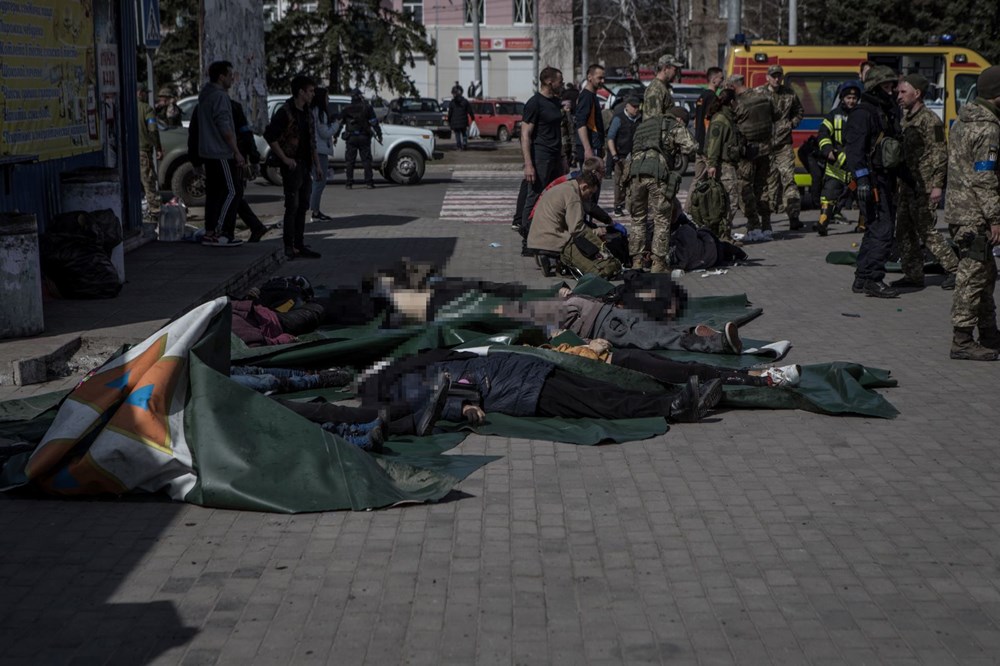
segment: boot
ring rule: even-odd
[[[956,283],[956,273],[949,273],[940,285],[940,288],[944,290],[954,290]]]
[[[632,256],[631,268],[635,270],[642,270],[644,267],[643,253],[639,253]]]
[[[864,233],[866,230],[866,221],[863,213],[859,213],[858,222],[853,232],[860,233]]]
[[[819,236],[824,237],[828,235],[828,228],[830,221],[830,214],[832,206],[829,204],[824,204],[821,209],[820,215],[816,226],[816,230]]]
[[[544,277],[551,277],[556,273],[552,263],[552,258],[543,254],[536,254],[536,260],[539,267],[542,271]]]
[[[796,231],[802,229],[804,226],[799,217],[799,215],[796,211],[796,213],[789,213],[789,231]]]
[[[954,329],[952,345],[949,358],[963,360],[990,361],[996,361],[998,357],[997,351],[983,346],[972,338],[972,327],[955,327]]]
[[[666,262],[665,257],[653,255],[652,260],[651,273],[665,273],[669,272],[669,268]]]
[[[669,419],[674,422],[693,423],[702,419],[710,409],[714,408],[722,398],[722,379],[713,379],[700,385],[697,377],[690,377],[687,383],[681,389],[671,402]]]
[[[1000,352],[1000,331],[998,331],[997,325],[994,321],[992,324],[985,326],[979,326],[979,339],[978,341],[981,346],[994,351]]]

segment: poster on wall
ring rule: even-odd
[[[40,161],[100,150],[100,140],[92,0],[0,0],[0,111],[2,115],[2,130],[0,134],[0,156],[21,155],[37,155]]]
[[[242,105],[249,121],[256,131],[262,132],[268,121],[266,97],[268,92],[266,86],[266,60],[264,50],[264,23],[260,0],[204,0],[201,26],[202,70],[204,77],[211,62],[224,60],[234,64],[234,84],[229,95]]]

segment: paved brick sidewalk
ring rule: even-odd
[[[998,467],[993,430],[999,365],[948,360],[950,294],[934,287],[888,302],[850,294],[851,269],[822,263],[827,250],[850,248],[857,235],[836,233],[827,239],[800,234],[749,250],[759,263],[712,277],[685,276],[692,295],[747,293],[766,314],[746,327],[747,336],[792,339],[791,362],[850,360],[891,369],[902,385],[886,393],[903,414],[892,421],[856,417],[834,418],[795,411],[720,412],[701,424],[675,426],[663,437],[620,445],[585,447],[493,437],[470,436],[458,451],[504,456],[464,481],[454,501],[373,512],[282,516],[213,510],[161,502],[0,501],[0,541],[6,566],[0,579],[0,663],[331,664],[603,663],[750,664],[994,663],[1000,650]],[[334,188],[329,195],[346,209],[335,223],[310,227],[308,242],[325,254],[322,262],[287,262],[281,272],[303,272],[321,283],[348,283],[387,255],[447,259],[449,274],[545,282],[517,252],[519,244],[510,229],[436,219],[446,184],[430,184],[417,196],[399,187],[345,196]]]

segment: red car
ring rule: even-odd
[[[493,137],[500,141],[508,141],[514,136],[519,136],[524,104],[511,99],[489,98],[470,100],[476,123],[482,137]]]

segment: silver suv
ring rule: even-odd
[[[443,157],[443,153],[435,151],[436,144],[433,132],[424,129],[391,124],[381,124],[383,139],[381,144],[373,140],[372,145],[372,157],[373,165],[385,179],[402,185],[415,184],[421,180],[424,174],[426,161]],[[343,95],[330,95],[329,114],[331,118],[338,118],[343,110],[350,102],[350,97]],[[346,142],[338,139],[330,159],[330,166],[340,168],[345,166],[345,154]],[[268,103],[268,118],[273,117],[274,113],[289,97],[281,95],[269,95],[267,99]],[[276,185],[281,185],[280,171],[276,168],[263,168],[263,174],[266,179]],[[263,154],[265,164],[267,155]]]

